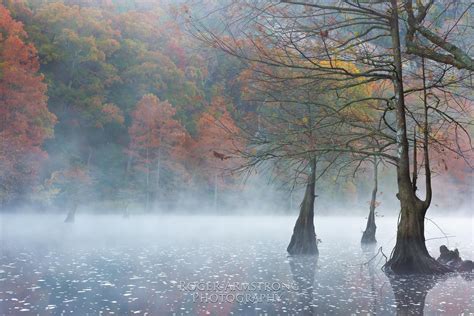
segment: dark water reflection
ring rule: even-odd
[[[313,297],[315,277],[317,265],[318,256],[304,256],[300,257],[290,257],[289,262],[291,273],[296,286],[295,293],[290,312],[301,315],[314,315],[318,313],[318,305],[313,304]]]
[[[424,315],[425,301],[426,297],[429,291],[439,282],[446,279],[446,277],[441,278],[436,276],[421,277],[411,276],[390,276],[389,279],[395,298],[396,303],[397,315]]]
[[[361,249],[359,242],[363,219],[358,227],[354,220],[322,219],[317,227],[321,240],[319,257],[288,257],[285,250],[294,219],[289,217],[219,218],[131,218],[128,222],[122,219],[99,218],[79,219],[74,226],[65,226],[60,217],[25,222],[14,218],[3,218],[0,249],[0,314],[6,315],[189,315],[400,315],[455,315],[474,313],[474,290],[471,274],[449,275],[442,278],[420,277],[406,277],[388,278],[380,269],[385,260],[379,248],[386,254],[391,247],[392,233],[382,234],[393,229],[394,221],[378,222],[380,243],[376,247]],[[457,229],[461,253],[468,257],[472,252],[472,228],[461,221],[451,224]],[[217,283],[235,286],[222,289],[217,288],[199,289],[188,285]],[[264,287],[248,288],[234,288],[247,284],[256,284]],[[436,242],[428,245],[434,254],[439,246]],[[236,299],[239,294],[249,296],[242,300]],[[217,301],[213,300],[212,294],[221,296]],[[451,225],[444,225],[448,232]]]
[[[377,307],[378,307],[377,295],[376,286],[376,260],[380,259],[377,255],[382,255],[380,247],[376,253],[376,244],[370,244],[368,245],[363,245],[362,249],[364,261],[362,265],[366,267],[369,278],[370,296],[368,307],[368,313],[375,315],[378,311]]]

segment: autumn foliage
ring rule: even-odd
[[[227,109],[225,100],[220,97],[216,97],[213,101],[208,112],[204,112],[198,119],[198,131],[197,136],[191,150],[191,156],[194,162],[194,168],[200,170],[202,177],[207,183],[212,184],[216,181],[221,185],[227,186],[232,185],[232,178],[223,176],[237,168],[240,162],[237,153],[243,144],[238,138],[239,129]]]
[[[237,45],[247,54],[267,54],[283,65],[297,59],[301,66],[289,71],[284,67],[275,67],[254,61],[243,64],[238,60],[218,50],[206,49],[184,30],[182,15],[189,16],[187,6],[170,8],[162,0],[128,1],[65,0],[61,1],[7,0],[0,9],[0,201],[14,200],[31,202],[31,192],[49,192],[47,182],[61,171],[74,170],[73,161],[95,181],[85,182],[72,174],[61,186],[54,185],[64,193],[77,181],[91,187],[97,201],[115,201],[123,198],[141,202],[146,194],[151,201],[178,200],[184,189],[200,197],[203,193],[212,198],[216,190],[234,191],[239,184],[237,170],[242,171],[245,163],[241,157],[255,157],[262,148],[248,141],[261,131],[267,132],[265,142],[274,141],[282,155],[294,156],[295,151],[303,152],[296,158],[306,160],[304,153],[317,147],[350,145],[350,150],[360,150],[371,144],[355,134],[362,133],[360,125],[377,127],[380,107],[385,106],[378,99],[391,97],[387,82],[374,81],[360,84],[360,78],[351,80],[358,85],[337,92],[337,98],[327,91],[339,84],[340,72],[358,74],[364,70],[340,56],[330,61],[318,61],[318,75],[336,66],[340,71],[330,80],[322,80],[323,76],[307,76],[311,63],[300,58],[298,54],[281,51],[272,42],[270,37],[261,36],[268,30],[256,30],[251,39],[224,37],[223,42]],[[450,152],[434,151],[432,167],[437,174],[449,173],[454,187],[466,193],[471,174],[462,160],[451,157]],[[319,129],[315,117],[323,117],[329,127],[334,120],[357,124],[353,127],[314,136],[313,129]],[[366,99],[375,100],[343,106],[335,119],[332,111],[353,98]],[[280,164],[277,181],[287,178],[288,164]],[[327,107],[306,107],[307,99],[325,103]],[[435,139],[445,143],[454,137],[438,134]],[[332,31],[317,36],[329,40],[337,34]],[[345,193],[357,191],[347,182],[343,184]],[[311,49],[323,49],[323,42],[317,42]],[[415,95],[408,105],[416,105]],[[289,102],[274,102],[278,97]],[[392,121],[390,110],[385,119]]]
[[[129,130],[131,140],[130,151],[131,155],[135,158],[136,166],[146,174],[147,190],[149,190],[150,184],[150,174],[154,173],[157,191],[165,182],[160,182],[160,176],[164,173],[178,172],[183,170],[184,153],[182,149],[186,136],[186,132],[182,125],[175,119],[176,111],[168,101],[161,101],[154,95],[148,94],[141,99],[132,113],[132,124]]]
[[[59,197],[75,186],[73,182],[83,183],[80,177],[68,177],[67,185],[49,185],[48,181],[60,172],[71,169],[72,161],[95,180],[87,185],[96,189],[93,196],[101,200],[130,199],[142,202],[145,194],[150,201],[173,199],[182,187],[196,191],[207,184],[214,186],[216,177],[223,179],[230,175],[221,176],[235,159],[219,159],[212,155],[213,151],[228,157],[230,144],[221,123],[235,127],[231,113],[223,108],[233,109],[232,98],[222,89],[217,89],[228,77],[227,58],[215,61],[196,51],[196,45],[184,33],[177,13],[168,12],[159,0],[144,4],[130,5],[126,2],[69,0],[61,1],[6,1],[1,8],[0,35],[0,92],[2,125],[0,131],[2,139],[0,151],[2,199],[12,199],[15,195],[24,201],[40,203],[41,196],[47,196],[45,204],[50,204],[53,195]],[[38,165],[47,152],[50,157],[40,170]],[[44,140],[53,136],[53,131],[56,137],[45,144]],[[218,99],[220,109],[216,110],[216,103]]]
[[[41,147],[44,140],[53,136],[53,127],[56,121],[56,117],[48,111],[46,91],[47,87],[43,80],[43,76],[38,73],[39,63],[34,45],[25,43],[27,36],[21,23],[13,20],[6,8],[0,5],[0,140],[0,178],[2,195],[0,200],[6,200],[8,196],[12,197],[20,193],[33,183],[38,171],[41,161],[47,156]]]
[[[148,94],[143,97],[132,114],[133,122],[129,130],[131,137],[131,146],[141,160],[148,163],[159,158],[163,158],[167,160],[179,160],[179,153],[178,149],[183,143],[186,135],[186,131],[183,127],[175,118],[176,111],[168,101],[161,101],[154,95]]]

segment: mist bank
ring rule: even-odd
[[[230,187],[204,188],[197,190],[193,187],[172,192],[159,198],[150,200],[148,209],[143,194],[130,195],[126,198],[122,197],[112,198],[101,195],[99,191],[93,191],[83,196],[80,191],[73,193],[75,197],[63,196],[53,199],[40,199],[33,194],[22,200],[0,205],[0,213],[13,213],[26,214],[31,213],[50,214],[66,214],[76,202],[77,204],[77,214],[107,214],[121,216],[126,212],[132,215],[197,215],[201,214],[220,215],[296,215],[304,196],[304,186],[292,183],[286,183],[273,179],[270,174],[254,174],[247,178],[241,177],[237,185]],[[369,209],[372,188],[366,173],[360,173],[351,178],[335,179],[330,175],[322,178],[316,183],[315,216],[350,216],[366,217]],[[472,216],[473,193],[472,188],[463,191],[455,190],[454,178],[447,175],[434,177],[433,189],[434,193],[432,204],[426,215],[453,216]],[[392,170],[382,169],[376,200],[377,204],[376,217],[399,216],[399,202],[396,196],[397,189]],[[418,196],[424,196],[424,186],[420,183]]]
[[[80,214],[73,225],[63,223],[63,214],[4,214],[0,214],[0,239],[2,243],[2,251],[10,248],[19,249],[36,245],[49,248],[60,247],[72,249],[76,246],[91,248],[129,246],[156,244],[172,246],[179,245],[205,244],[209,242],[220,243],[230,247],[241,242],[251,245],[263,241],[273,241],[279,244],[286,244],[293,228],[295,216],[285,215],[251,215],[243,216],[231,215],[227,216],[209,215],[194,216],[190,215],[138,215],[125,219],[114,215]],[[464,216],[443,216],[433,215],[425,222],[427,246],[436,256],[440,245],[446,244],[450,247],[457,247],[466,259],[472,258],[474,217]],[[366,222],[362,216],[321,216],[315,218],[315,230],[322,247],[321,255],[328,256],[332,251],[326,247],[328,242],[358,244]],[[394,246],[398,216],[388,216],[376,219],[378,247],[382,246],[385,252],[389,252]],[[280,248],[281,253],[285,253],[284,247]],[[450,238],[445,238],[445,234]]]
[[[194,217],[205,216],[238,216],[251,217],[258,216],[275,217],[288,216],[296,219],[300,203],[295,201],[291,208],[288,201],[279,201],[273,200],[265,202],[245,201],[236,204],[234,200],[241,201],[238,197],[231,201],[227,201],[215,207],[212,201],[188,201],[171,206],[166,204],[156,205],[147,211],[139,204],[129,204],[127,209],[113,201],[94,202],[81,205],[76,209],[76,219],[85,216],[106,216],[106,218],[123,217],[138,217],[143,218],[149,216],[153,217],[170,216],[190,216]],[[369,211],[368,202],[354,205],[345,204],[328,201],[319,201],[315,208],[315,223],[320,218],[340,217],[366,219]],[[53,216],[65,217],[69,209],[67,205],[58,205],[51,207],[37,207],[33,205],[23,204],[1,209],[0,214],[24,216],[35,215],[48,217]],[[473,218],[472,206],[464,205],[457,207],[448,207],[435,204],[428,210],[427,217],[460,217]],[[388,217],[397,217],[400,210],[396,203],[390,205],[386,204],[376,209],[376,220]],[[123,216],[126,210],[127,216]]]

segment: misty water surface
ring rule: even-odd
[[[85,315],[146,315],[339,315],[376,313],[380,315],[393,315],[398,311],[419,314],[423,308],[426,315],[457,315],[463,313],[474,313],[474,286],[471,275],[448,275],[440,279],[403,277],[390,281],[380,269],[385,260],[383,254],[389,256],[395,240],[396,218],[378,218],[377,245],[374,249],[362,250],[359,242],[365,223],[363,218],[317,218],[315,222],[318,236],[321,240],[318,258],[289,258],[285,250],[296,218],[288,216],[222,216],[137,216],[126,219],[115,216],[93,216],[80,214],[74,224],[63,224],[63,215],[33,215],[29,216],[1,215],[0,312],[6,315],[60,315],[64,314]],[[435,221],[449,236],[449,247],[458,247],[464,259],[473,259],[473,218],[448,218],[436,217]],[[272,288],[244,289],[240,288],[200,290],[188,285],[215,284],[272,284]],[[427,244],[432,255],[438,256],[438,246],[447,243],[446,239],[430,239]],[[444,236],[432,223],[426,222],[426,239]],[[241,301],[232,300],[237,293],[252,294]],[[217,302],[212,301],[211,293],[235,295],[220,296]],[[257,294],[262,294],[262,302],[251,301]]]

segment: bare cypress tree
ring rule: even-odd
[[[362,160],[377,157],[396,167],[398,188],[397,198],[400,202],[400,219],[397,231],[397,243],[386,266],[387,270],[398,274],[409,273],[443,273],[449,270],[436,262],[427,251],[424,234],[424,219],[432,198],[430,151],[442,147],[461,156],[465,155],[465,150],[433,137],[429,132],[439,120],[468,134],[463,125],[462,115],[450,116],[450,109],[442,110],[437,93],[447,93],[454,98],[459,97],[459,93],[450,93],[449,86],[462,87],[466,76],[462,69],[473,70],[473,61],[463,49],[462,36],[449,40],[450,33],[463,34],[463,28],[471,23],[457,23],[445,34],[436,34],[423,25],[443,17],[429,13],[435,2],[430,0],[425,6],[422,1],[417,1],[415,9],[411,0],[369,1],[329,1],[325,2],[289,0],[278,2],[238,1],[237,17],[227,16],[220,31],[212,30],[196,20],[192,20],[194,34],[202,40],[234,56],[251,65],[260,81],[278,85],[287,85],[296,80],[299,84],[298,90],[308,91],[317,89],[335,92],[338,101],[330,105],[308,97],[303,101],[294,99],[286,95],[276,94],[274,101],[292,103],[303,102],[326,112],[324,117],[331,117],[333,124],[347,127],[335,130],[333,142],[311,149],[314,154],[333,152],[350,155],[352,161],[358,163]],[[423,130],[422,142],[425,177],[425,199],[419,198],[415,189],[416,179],[410,178],[410,168],[413,164],[409,156],[409,141],[417,137],[410,133],[412,125]],[[405,54],[404,49],[409,54],[416,55],[432,61],[434,77],[428,83],[424,75],[421,88],[412,82],[408,85],[407,74],[413,56]],[[379,95],[349,97],[340,95],[342,91],[373,83],[392,88],[393,92],[382,91]],[[347,113],[377,101],[385,106],[375,106],[374,113],[383,124],[372,123],[359,116],[348,120]],[[408,106],[405,101],[406,95],[423,94],[423,102]],[[472,4],[460,0],[457,5],[465,7],[454,20],[469,19],[466,13]],[[400,20],[405,27],[405,19],[407,30],[401,29]],[[267,67],[280,70],[267,72]],[[416,114],[421,109],[421,121]],[[296,149],[295,155],[301,154],[301,149]],[[419,83],[421,79],[414,77],[413,81]],[[299,76],[294,77],[294,71],[298,72]],[[358,142],[363,139],[364,146]],[[456,71],[452,66],[462,70]]]

